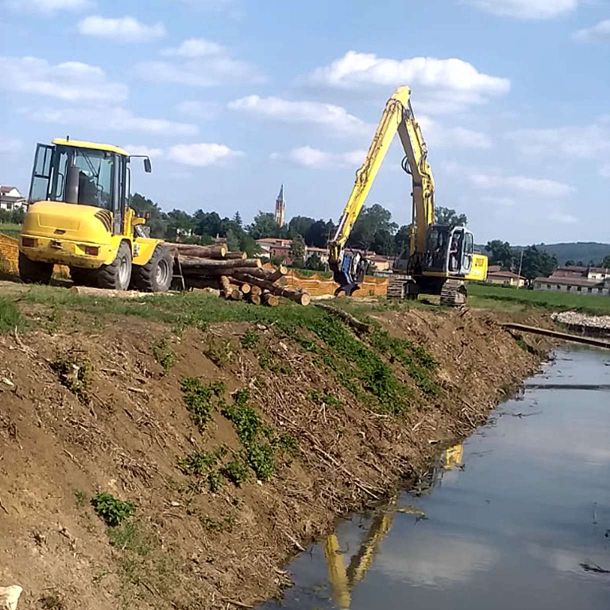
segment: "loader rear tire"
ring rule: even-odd
[[[134,266],[133,275],[133,285],[138,290],[146,292],[165,292],[169,290],[172,283],[173,275],[173,258],[171,253],[168,248],[161,246],[157,246],[154,251],[148,263],[141,266]]]
[[[19,276],[24,283],[33,284],[49,284],[53,271],[53,264],[43,262],[33,261],[20,252],[18,259]]]
[[[128,290],[131,281],[132,269],[132,257],[130,247],[126,242],[122,242],[119,247],[117,254],[114,260],[111,264],[102,266],[97,272],[97,283],[100,288],[118,290]]]
[[[73,267],[70,267],[70,276],[72,280],[75,285],[95,287],[97,284],[96,269],[89,269]]]

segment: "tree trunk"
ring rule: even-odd
[[[206,246],[194,244],[175,243],[165,242],[165,245],[171,250],[177,251],[182,256],[188,256],[213,259],[223,259],[227,253],[227,248],[223,245],[212,245]]]
[[[262,300],[265,305],[271,307],[275,307],[279,305],[279,297],[269,292],[265,292],[262,296]]]
[[[260,305],[261,303],[261,295],[252,293],[251,292],[248,296],[248,298],[249,302],[255,305]]]
[[[311,298],[308,292],[291,290],[277,285],[267,280],[260,279],[253,276],[249,276],[246,274],[242,274],[243,279],[254,285],[257,285],[275,295],[289,299],[302,305],[309,305]]]
[[[262,266],[260,259],[232,260],[216,260],[187,256],[180,256],[180,261],[182,268],[184,274],[199,272],[206,274],[225,274],[228,272],[232,274],[239,272],[248,272],[252,269],[260,269]]]
[[[235,252],[227,252],[225,256],[226,259],[231,260],[243,260],[247,259],[247,253],[245,252],[233,251]]]

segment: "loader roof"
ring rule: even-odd
[[[122,148],[113,145],[96,143],[85,141],[76,140],[60,138],[57,138],[52,141],[53,145],[68,146],[79,148],[84,148],[103,151],[113,153],[124,156],[129,156],[128,152]]]

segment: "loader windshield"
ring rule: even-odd
[[[109,152],[69,147],[58,147],[55,163],[55,169],[50,199],[57,201],[66,201],[66,188],[68,172],[68,168],[72,166],[78,168],[78,203],[104,208],[112,211],[114,201],[113,190],[116,155]]]

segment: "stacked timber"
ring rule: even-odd
[[[281,285],[283,277],[287,274],[287,267],[280,265],[265,269],[260,259],[247,257],[246,253],[229,251],[224,243],[207,246],[166,242],[166,246],[173,252],[176,274],[182,276],[186,289],[212,289],[219,290],[221,296],[228,300],[245,301],[256,305],[277,306],[281,297],[288,299],[301,305],[308,305],[312,299],[306,291],[289,289]]]

